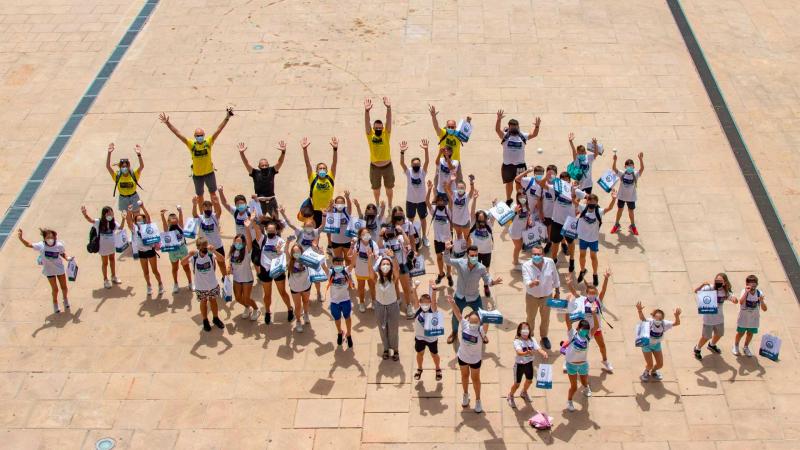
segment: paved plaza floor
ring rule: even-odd
[[[420,448],[771,449],[800,447],[800,357],[800,307],[666,2],[659,0],[457,0],[366,1],[232,0],[161,0],[93,105],[21,219],[19,225],[32,240],[40,226],[54,228],[81,266],[78,281],[70,284],[71,313],[51,314],[49,286],[36,264],[36,255],[11,236],[0,251],[0,449],[93,449],[100,438],[113,438],[117,448],[206,448],[335,449]],[[348,190],[364,204],[373,199],[367,178],[368,150],[363,134],[363,99],[374,99],[373,119],[384,115],[379,97],[390,96],[394,109],[393,160],[399,174],[399,142],[406,139],[415,155],[420,138],[435,140],[427,105],[437,106],[440,120],[472,115],[475,132],[461,154],[465,174],[474,173],[482,207],[505,195],[500,180],[501,150],[494,132],[495,111],[502,109],[527,129],[537,115],[542,119],[540,135],[527,146],[527,163],[565,167],[571,158],[567,137],[573,131],[581,144],[595,137],[624,160],[644,151],[645,173],[638,185],[637,236],[608,233],[610,222],[601,231],[600,269],[613,271],[606,301],[606,342],[615,373],[602,372],[597,347],[589,349],[591,398],[576,397],[577,412],[565,411],[568,382],[557,350],[550,353],[556,369],[552,391],[532,389],[534,402],[513,411],[504,400],[512,380],[514,330],[526,316],[521,275],[511,270],[511,240],[506,231],[497,232],[491,272],[505,281],[492,292],[506,323],[491,327],[482,370],[484,414],[462,409],[455,349],[439,340],[445,376],[438,384],[427,356],[421,382],[414,380],[413,328],[401,317],[400,362],[384,361],[373,312],[354,313],[354,349],[339,349],[327,304],[312,303],[311,325],[302,334],[291,330],[283,304],[274,294],[272,326],[240,320],[241,305],[223,309],[224,329],[203,333],[198,303],[187,290],[147,299],[139,264],[126,253],[117,263],[122,285],[103,289],[99,257],[85,253],[88,226],[79,209],[84,204],[95,217],[103,205],[116,205],[105,163],[107,144],[115,141],[118,155],[134,159],[133,145],[141,144],[145,161],[140,194],[151,211],[190,205],[193,191],[188,153],[157,118],[163,110],[186,135],[199,126],[211,134],[231,105],[237,112],[213,149],[218,180],[228,196],[253,190],[234,144],[246,141],[251,162],[262,156],[277,161],[276,141],[286,140],[290,147],[275,190],[292,215],[308,191],[299,140],[311,138],[311,160],[330,163],[329,138],[335,134],[341,140],[335,190]],[[5,126],[0,155],[0,212],[10,205],[143,5],[145,0],[0,0],[0,119]],[[684,0],[682,4],[792,241],[800,245],[800,92],[799,3],[783,0]],[[780,361],[731,355],[736,309],[728,304],[723,353],[695,360],[692,351],[702,329],[692,290],[724,270],[739,293],[748,274],[757,274],[769,306],[759,330],[782,337]],[[682,324],[666,335],[664,382],[641,383],[642,354],[634,345],[637,300],[648,308],[683,309]],[[526,422],[535,411],[548,412],[556,422],[550,432],[536,432]],[[565,324],[553,317],[550,334],[555,342],[566,337]],[[595,175],[612,165],[609,151],[595,163]],[[169,292],[171,283],[168,259],[158,261]],[[234,223],[225,215],[223,236],[229,245]],[[396,204],[405,200],[405,179],[398,179]]]

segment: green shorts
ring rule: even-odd
[[[170,262],[177,262],[188,255],[188,250],[187,245],[183,244],[175,251],[168,253]]]
[[[642,347],[642,351],[645,353],[652,352],[660,352],[662,351],[662,347],[661,342],[645,346]]]
[[[568,375],[584,375],[584,376],[588,375],[589,367],[588,362],[586,362],[575,364],[567,362],[566,365]]]
[[[737,333],[748,333],[757,334],[758,332],[758,328],[754,328],[738,327],[737,325]]]

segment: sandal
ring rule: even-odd
[[[387,360],[389,357],[389,351],[387,350],[386,349],[383,353],[382,358],[383,360]]]
[[[489,342],[489,340],[487,336],[483,336],[483,338],[482,339],[484,344],[488,344]]]
[[[417,369],[414,375],[414,379],[416,380],[420,380],[423,369]]]
[[[447,344],[451,344],[455,341],[456,337],[456,335],[455,333],[451,333],[448,337],[447,340]]]
[[[392,356],[392,360],[394,361],[398,361],[399,359],[399,353],[396,351],[395,350]]]
[[[442,379],[442,370],[440,369],[436,369],[435,374],[436,372],[436,378],[435,376],[436,381],[441,381]]]

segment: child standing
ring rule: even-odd
[[[220,294],[220,290],[219,283],[215,275],[215,264],[224,264],[224,256],[214,250],[209,244],[206,238],[201,237],[196,240],[196,250],[192,250],[182,261],[182,265],[190,265],[194,273],[195,285],[195,292],[200,303],[201,314],[203,319],[203,329],[207,332],[211,332],[211,326],[208,320],[208,314],[209,302],[212,313],[214,325],[221,329],[225,326],[218,316],[218,311],[217,298]]]
[[[423,371],[422,367],[424,354],[426,347],[430,351],[435,367],[435,377],[436,381],[442,381],[442,371],[440,367],[440,358],[438,354],[438,336],[425,336],[424,325],[427,317],[437,312],[436,292],[435,287],[436,283],[430,279],[428,293],[422,295],[421,297],[416,295],[416,282],[415,284],[414,307],[416,311],[414,324],[415,336],[415,346],[417,369],[414,375],[414,380],[420,380]]]
[[[702,360],[701,350],[706,342],[708,342],[708,349],[720,355],[721,351],[717,344],[724,334],[724,321],[723,308],[725,300],[729,300],[735,304],[739,302],[732,292],[732,287],[725,273],[718,273],[715,278],[713,285],[710,283],[702,283],[695,291],[695,293],[702,291],[715,291],[717,300],[718,313],[714,314],[703,314],[702,336],[694,348],[694,355],[696,359]]]
[[[434,182],[428,181],[428,186],[426,197],[426,203],[432,218],[431,220],[434,233],[434,246],[438,271],[436,282],[438,285],[445,277],[445,269],[443,259],[443,254],[445,250],[445,243],[451,241],[453,233],[452,228],[450,210],[447,205],[448,201],[447,196],[442,194],[437,194],[434,205],[430,200]],[[453,286],[451,270],[448,265],[447,273],[448,285]]]
[[[609,233],[614,234],[618,232],[620,228],[620,221],[624,207],[627,205],[629,218],[631,223],[629,229],[633,235],[638,235],[638,231],[635,224],[634,211],[636,206],[637,196],[637,187],[638,181],[644,171],[643,154],[641,151],[638,155],[640,169],[636,171],[633,159],[626,159],[624,172],[620,172],[617,168],[617,155],[614,153],[612,169],[620,179],[620,185],[617,200],[617,211],[615,224]]]
[[[248,218],[242,223],[244,234],[236,234],[229,250],[230,254],[230,259],[233,290],[233,295],[236,301],[244,306],[245,309],[241,317],[243,319],[248,319],[252,321],[257,321],[260,316],[260,311],[256,303],[251,296],[254,282],[254,278],[251,263],[252,245],[251,222]]]
[[[199,227],[202,237],[205,237],[210,247],[211,247],[223,257],[219,266],[220,270],[220,274],[224,277],[227,272],[225,265],[225,253],[220,231],[220,225],[219,218],[221,214],[221,206],[216,200],[217,196],[213,195],[214,202],[208,200],[202,201],[202,215],[198,215],[198,204],[199,198],[195,196],[192,200],[192,213],[194,218],[199,219]]]
[[[511,387],[506,399],[511,408],[516,409],[517,407],[514,400],[514,396],[522,381],[523,375],[526,379],[521,392],[520,397],[525,401],[529,403],[532,401],[528,394],[528,390],[532,382],[534,374],[533,360],[535,350],[545,361],[549,355],[539,347],[538,343],[531,337],[530,326],[527,322],[523,322],[518,325],[516,336],[513,342],[513,346],[516,354],[513,371],[514,375],[514,383]]]
[[[168,253],[171,266],[171,270],[174,283],[172,293],[175,294],[179,292],[180,287],[178,281],[178,270],[181,260],[188,255],[188,249],[181,225],[184,223],[184,219],[181,206],[177,205],[178,214],[170,213],[166,218],[165,216],[167,209],[160,210],[162,223],[164,231],[175,231],[178,235],[180,241],[180,245],[178,249]],[[187,278],[188,286],[190,290],[194,290],[192,286],[192,275],[191,268],[187,266],[183,266],[184,271]]]
[[[379,250],[378,245],[373,241],[370,232],[366,227],[358,231],[359,235],[358,239],[353,241],[351,249],[351,265],[354,270],[357,281],[357,290],[359,298],[359,311],[362,313],[366,311],[366,299],[365,284],[369,287],[370,296],[373,302],[376,300],[376,294],[375,281],[371,276],[370,256],[377,257]]]
[[[132,204],[128,206],[128,215],[127,219],[132,233],[132,239],[138,252],[138,257],[147,286],[147,296],[152,296],[152,287],[150,279],[150,272],[151,270],[158,283],[158,295],[164,294],[164,289],[157,263],[158,256],[157,251],[154,245],[145,245],[142,238],[142,231],[151,221],[149,213],[143,203],[139,202],[139,212],[134,213]]]
[[[99,250],[98,252],[101,257],[102,271],[104,283],[104,288],[109,289],[115,284],[119,284],[120,280],[116,277],[115,262],[115,251],[114,234],[117,228],[114,212],[111,206],[106,206],[102,208],[100,218],[94,219],[88,215],[86,207],[82,206],[81,211],[86,220],[93,225],[99,236]],[[111,272],[111,280],[108,279],[108,271],[109,265]]]
[[[677,308],[674,312],[674,322],[664,319],[664,311],[660,309],[653,310],[650,319],[646,319],[643,313],[644,307],[641,302],[637,302],[636,307],[640,321],[649,323],[649,344],[642,349],[646,365],[644,372],[641,374],[640,379],[645,382],[651,378],[657,381],[661,381],[663,377],[659,370],[663,365],[663,355],[661,342],[665,332],[676,326],[680,325],[680,319],[681,309]]]
[[[583,392],[586,397],[591,397],[592,392],[588,384],[588,372],[589,368],[587,355],[588,351],[588,344],[591,339],[590,330],[592,327],[588,320],[582,319],[578,323],[570,340],[561,343],[561,352],[565,354],[567,372],[570,383],[570,387],[568,393],[567,410],[571,412],[576,410],[573,403],[573,397],[577,390],[577,382],[579,378],[583,388]],[[599,327],[598,314],[592,314],[595,329]]]
[[[349,290],[354,288],[352,277],[345,270],[344,258],[341,256],[334,256],[332,262],[333,269],[329,277],[328,287],[330,290],[330,311],[333,318],[337,329],[337,345],[341,346],[345,337],[341,324],[342,317],[344,318],[346,326],[346,336],[348,347],[352,349],[353,343],[351,332],[351,321],[352,303],[350,299]]]
[[[424,162],[422,162],[418,156],[411,159],[411,167],[406,166],[405,161],[405,153],[407,150],[407,144],[405,140],[400,143],[400,149],[401,157],[400,164],[407,177],[406,214],[409,221],[414,221],[417,215],[419,216],[422,236],[422,243],[425,247],[429,246],[427,235],[427,224],[426,219],[428,215],[428,211],[425,200],[425,194],[426,178],[429,165],[429,151],[428,146],[430,142],[426,139],[422,139],[420,145],[424,152]]]
[[[746,279],[746,286],[739,298],[740,310],[737,322],[737,332],[732,352],[736,356],[740,356],[739,345],[742,335],[746,335],[743,351],[744,355],[748,357],[752,357],[752,353],[749,348],[750,343],[754,334],[757,334],[760,320],[760,311],[767,312],[764,293],[758,289],[758,278],[754,275],[749,275]]]
[[[48,280],[51,287],[52,300],[54,313],[60,313],[57,299],[59,286],[61,287],[63,305],[65,310],[70,309],[70,305],[67,297],[68,293],[67,281],[65,273],[65,268],[62,259],[68,262],[71,258],[67,257],[63,243],[57,239],[57,234],[54,230],[48,229],[40,229],[40,233],[42,237],[42,242],[31,243],[24,239],[22,229],[18,229],[18,237],[21,243],[26,247],[34,249],[40,253],[40,263],[42,266],[42,271]]]
[[[596,194],[588,194],[586,198],[586,204],[583,208],[578,217],[579,260],[580,270],[577,280],[578,284],[582,282],[587,272],[586,265],[586,253],[589,249],[593,272],[592,278],[594,287],[598,285],[598,261],[597,254],[599,251],[599,231],[602,224],[602,217],[605,212],[613,208],[616,192],[611,190],[611,201],[609,205],[606,209],[600,208],[598,204],[599,199]]]

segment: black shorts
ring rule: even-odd
[[[480,263],[484,265],[487,269],[490,267],[492,254],[490,253],[483,254],[479,253],[478,255],[478,259]]]
[[[626,204],[628,208],[630,210],[635,210],[636,205],[635,202],[626,202],[622,200],[617,200],[617,208],[622,209]]]
[[[310,292],[311,288],[311,286],[308,286],[310,287],[302,291],[295,291],[291,289],[290,290],[291,294],[300,294]]]
[[[315,224],[315,228],[319,228],[322,224],[322,219],[323,215],[321,210],[314,210],[313,213],[313,219]]]
[[[138,251],[138,257],[141,259],[147,259],[152,258],[157,256],[156,252],[153,248],[149,250],[142,251]]]
[[[415,203],[406,201],[406,217],[413,221],[418,214],[421,220],[426,218],[428,214],[427,206],[425,202]]]
[[[501,175],[503,183],[510,183],[514,181],[517,175],[527,170],[527,166],[524,162],[520,164],[503,164],[501,168]]]
[[[591,186],[586,188],[581,189],[584,193],[588,195],[592,193],[592,188]]]
[[[514,375],[515,383],[518,384],[522,381],[523,375],[529,381],[533,380],[534,371],[533,366],[533,361],[527,363],[514,365]]]
[[[351,242],[349,241],[346,243],[338,243],[332,242],[331,241],[330,246],[332,249],[343,248],[350,249],[351,247]]]
[[[221,255],[224,259],[225,255],[225,251],[224,247],[219,247],[221,248],[214,248],[214,251]]]
[[[441,254],[445,252],[445,243],[434,240],[434,244],[435,254]]]
[[[429,342],[415,338],[415,350],[417,353],[424,352],[425,349],[428,348],[431,354],[435,355],[438,354],[438,341]]]
[[[566,240],[567,243],[573,243],[574,239],[562,236],[561,232],[564,225],[553,221],[551,226],[550,235],[550,242],[555,244],[559,243],[563,240]]]
[[[459,367],[460,366],[468,366],[473,369],[480,369],[482,362],[483,361],[480,361],[474,364],[469,364],[463,361],[459,358],[457,357]]]
[[[550,227],[553,223],[552,218],[545,217],[543,221],[543,224],[548,227]]]
[[[263,283],[270,283],[274,280],[275,281],[285,281],[286,277],[285,273],[273,279],[269,274],[269,269],[266,269],[262,266],[258,273],[258,279]]]

